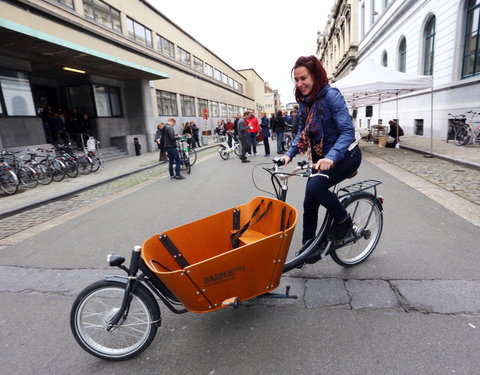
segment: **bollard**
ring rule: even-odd
[[[141,146],[138,140],[138,138],[134,138],[134,142],[135,154],[136,156],[140,156],[141,152],[140,153],[141,147]]]

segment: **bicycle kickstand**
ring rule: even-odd
[[[288,284],[285,289],[285,293],[284,294],[278,293],[269,292],[261,295],[256,298],[269,298],[288,299],[296,299],[299,297],[296,295],[290,295],[290,288],[291,288]]]

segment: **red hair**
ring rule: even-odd
[[[291,72],[292,78],[293,76],[294,70],[302,66],[306,68],[312,76],[314,83],[310,95],[313,100],[316,96],[324,86],[328,84],[328,79],[327,74],[322,64],[319,59],[312,55],[310,56],[302,56],[298,58]],[[295,85],[294,94],[297,102],[301,101],[304,97],[299,90]]]

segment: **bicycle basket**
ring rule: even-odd
[[[297,219],[296,209],[284,202],[269,198],[257,197],[247,204],[227,210],[153,236],[144,242],[142,248],[142,257],[147,265],[189,311],[203,313],[226,307],[226,301],[234,298],[240,301],[249,299],[268,292],[278,287]],[[238,248],[230,240],[238,235]],[[232,221],[238,224],[234,230],[232,227]]]

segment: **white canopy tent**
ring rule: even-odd
[[[417,90],[426,89],[432,87],[433,80],[432,76],[424,76],[408,74],[391,70],[383,66],[377,64],[370,59],[367,59],[358,64],[354,70],[345,77],[330,85],[339,89],[344,97],[349,107],[354,108],[367,105],[376,104],[381,100],[400,95]]]
[[[396,117],[398,120],[398,95],[406,94],[413,91],[432,88],[433,84],[433,76],[413,75],[391,70],[381,65],[376,64],[372,59],[366,59],[356,66],[354,70],[345,77],[333,83],[331,86],[339,89],[344,97],[347,104],[352,109],[363,106],[377,104],[381,105],[382,100],[393,97],[397,97],[396,112]],[[433,91],[432,93],[432,111],[433,109]]]

